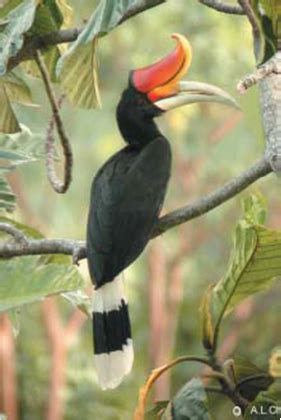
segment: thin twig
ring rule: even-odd
[[[24,235],[22,231],[19,230],[12,225],[7,223],[0,223],[0,231],[4,232],[8,234],[14,238],[16,242],[20,243],[24,245],[27,244],[28,240],[28,238]]]
[[[250,3],[249,0],[238,0],[239,5],[240,3],[241,8],[244,12],[248,18],[249,21],[252,27],[254,34],[259,34],[259,29],[257,21],[257,19]]]
[[[260,178],[273,171],[266,160],[263,159],[238,176],[230,181],[222,187],[211,193],[201,198],[189,205],[163,216],[159,221],[152,234],[152,239],[174,227],[182,224],[194,218],[196,218],[210,211],[236,195]],[[8,258],[17,256],[49,254],[63,254],[72,256],[76,265],[80,259],[86,258],[86,245],[84,241],[78,241],[63,239],[49,239],[36,240],[32,239],[24,246],[19,244],[3,243],[0,242],[0,257]]]
[[[245,13],[252,27],[254,42],[254,50],[256,58],[258,58],[260,48],[261,44],[261,35],[256,15],[255,14],[249,1],[250,0],[238,0],[238,2]]]
[[[51,184],[56,192],[61,193],[65,193],[67,190],[71,182],[72,176],[73,156],[69,140],[64,128],[62,120],[59,113],[60,104],[56,102],[55,94],[50,81],[47,69],[40,51],[36,51],[35,58],[44,83],[47,95],[49,99],[53,114],[53,116],[49,124],[48,132],[46,140],[46,159],[47,175]],[[54,147],[53,128],[55,122],[64,155],[64,179],[62,183],[59,179],[56,174],[54,162]]]
[[[219,0],[199,0],[199,2],[206,6],[211,8],[217,11],[222,12],[227,14],[240,15],[244,15],[245,13],[242,7],[238,6],[235,6],[226,4]]]
[[[241,94],[245,94],[246,90],[250,88],[258,83],[263,80],[275,71],[275,64],[273,60],[270,60],[261,66],[252,73],[246,76],[241,80],[239,82],[237,85],[237,91]]]

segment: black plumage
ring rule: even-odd
[[[159,131],[153,119],[162,113],[158,108],[151,103],[143,93],[139,93],[130,83],[122,96],[117,109],[117,120],[120,131],[127,145],[107,161],[98,172],[92,184],[90,206],[87,230],[87,252],[89,271],[95,288],[93,306],[93,327],[94,351],[99,382],[103,389],[116,387],[130,370],[133,362],[133,351],[128,307],[118,275],[139,256],[148,242],[159,215],[164,200],[171,169],[171,152],[169,143]]]
[[[136,91],[133,87],[129,87],[123,94],[117,109],[117,119],[120,132],[128,145],[109,159],[98,172],[92,184],[90,209],[88,222],[87,245],[88,260],[90,272],[96,288],[112,280],[138,257],[148,242],[153,228],[156,222],[163,203],[170,174],[171,166],[171,152],[169,143],[159,131],[153,119],[161,113],[153,104],[148,101],[145,95]]]

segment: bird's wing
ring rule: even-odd
[[[92,257],[94,276],[98,285],[110,280],[125,268],[141,253],[147,242],[158,215],[163,202],[170,173],[170,163],[171,157],[169,145],[165,139],[159,138],[148,145],[139,153],[126,155],[126,148],[105,165],[104,169],[97,177],[93,187],[93,217],[89,217],[88,232],[88,251]]]

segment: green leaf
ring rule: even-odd
[[[243,219],[238,224],[235,233],[233,249],[228,269],[224,277],[208,291],[204,300],[203,315],[203,325],[205,325],[205,333],[204,342],[207,342],[216,348],[218,332],[222,319],[226,315],[237,305],[246,298],[258,292],[267,290],[272,284],[274,279],[281,275],[281,232],[268,229],[264,226],[254,223],[254,221],[259,220],[261,214],[262,200],[257,197],[251,199],[251,206],[247,205],[243,207],[247,209]]]
[[[261,225],[265,223],[266,221],[266,215],[267,204],[264,196],[260,193],[256,192],[256,193],[248,196],[243,199],[242,204],[243,213],[244,213],[247,220],[255,224],[259,224]]]
[[[117,0],[113,2],[110,0],[101,0],[98,6],[86,25],[84,29],[80,34],[77,39],[70,47],[64,55],[59,59],[57,67],[57,72],[60,77],[61,83],[71,102],[76,105],[86,108],[90,108],[98,106],[100,102],[98,87],[96,59],[96,54],[97,38],[106,34],[113,29],[119,24],[126,13],[140,1],[138,0]]]
[[[4,85],[0,82],[0,101],[1,105],[0,120],[0,132],[7,133],[15,133],[20,131],[20,127],[17,119],[13,110],[5,89]]]
[[[250,361],[240,356],[235,356],[233,360],[233,370],[237,387],[241,395],[247,400],[252,401],[256,398],[259,392],[267,390],[272,383],[274,379],[268,372],[261,369],[255,365]]]
[[[84,281],[76,268],[70,265],[58,264],[52,264],[44,265],[38,264],[38,258],[34,257],[15,258],[11,261],[0,261],[0,270],[1,274],[0,285],[0,311],[7,311],[21,306],[27,304],[42,300],[46,296],[77,290],[83,288]]]
[[[6,73],[7,65],[9,58],[15,55],[21,48],[23,44],[23,35],[29,30],[32,25],[35,15],[37,4],[37,0],[25,0],[12,10],[11,10],[7,16],[9,22],[2,32],[0,34],[0,75],[2,76]]]
[[[20,331],[20,309],[15,309],[8,311],[8,316],[12,326],[12,329],[14,338],[16,338],[18,335]]]
[[[22,1],[23,0],[4,0],[3,2],[2,0],[0,11],[0,18],[7,16],[10,11],[18,6]]]
[[[252,4],[257,20],[262,38],[262,42],[261,45],[256,46],[256,54],[258,58],[259,64],[263,63],[269,59],[274,55],[277,50],[278,40],[281,40],[281,29],[280,25],[281,7],[280,0],[252,0]]]
[[[10,187],[6,181],[1,175],[0,177],[0,211],[4,211],[11,212],[15,209],[16,203],[16,199],[15,195],[11,191]]]
[[[92,317],[92,306],[90,297],[81,290],[77,290],[73,292],[63,293],[62,296],[75,307],[79,309],[84,313],[90,318]]]
[[[208,412],[207,405],[207,396],[205,391],[201,380],[197,378],[194,378],[182,387],[180,390],[172,400],[171,404],[169,404],[162,418],[170,418],[174,420],[210,420],[210,416]]]
[[[21,104],[30,106],[30,105],[34,106],[32,99],[32,95],[30,90],[28,86],[25,81],[12,72],[10,72],[1,78],[0,77],[0,82],[4,85],[6,93],[11,103],[12,102],[19,103]]]
[[[0,159],[5,161],[5,165],[8,170],[13,168],[17,165],[33,161],[37,159],[44,158],[45,154],[44,149],[44,145],[41,137],[33,134],[27,127],[21,125],[22,132],[14,134],[0,135]]]
[[[259,393],[259,394],[252,404],[247,408],[244,418],[246,420],[280,420],[281,412],[281,380],[276,380],[267,391]]]

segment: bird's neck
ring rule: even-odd
[[[117,112],[116,116],[119,129],[126,143],[130,145],[142,148],[160,136],[162,135],[153,119],[163,113],[159,110],[149,102],[145,95],[138,93],[134,88],[130,87],[123,92],[123,94],[117,108]]]
[[[124,121],[118,121],[119,129],[126,143],[133,146],[137,146],[141,148],[145,146],[157,138],[162,135],[160,131],[157,126],[153,120],[146,120],[128,119]]]

